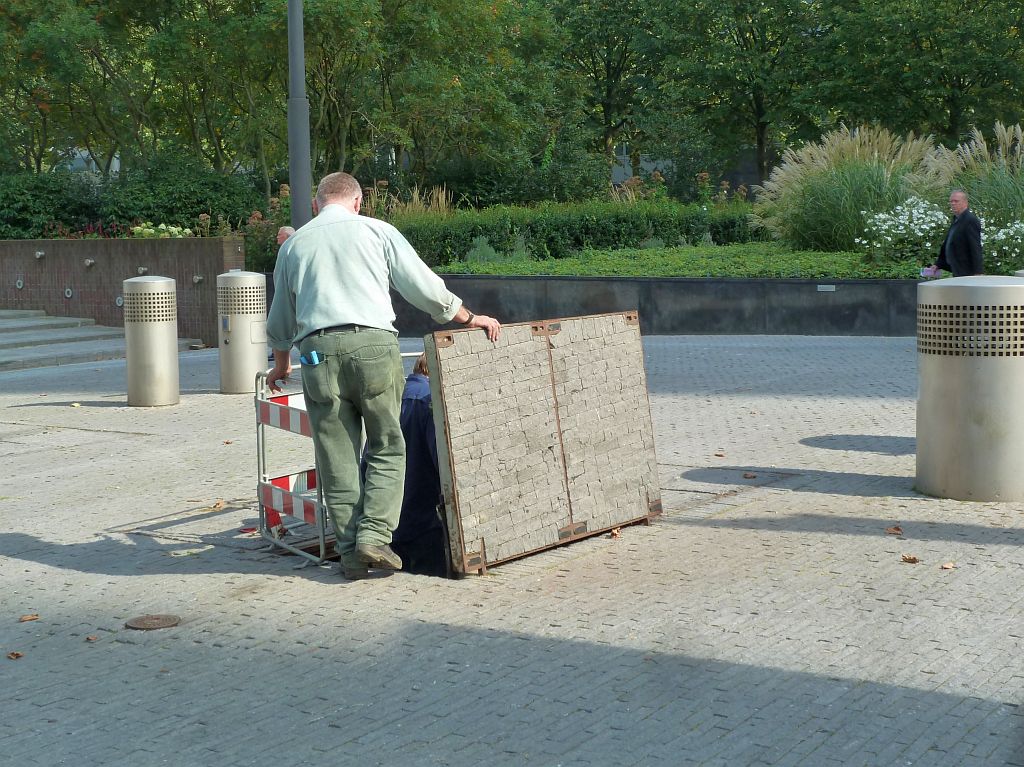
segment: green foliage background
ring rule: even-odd
[[[450,264],[475,251],[564,259],[585,248],[635,247],[647,243],[742,242],[754,236],[744,215],[675,207],[657,196],[710,204],[722,177],[733,172],[768,187],[770,170],[788,150],[816,141],[843,125],[878,125],[902,136],[912,130],[951,150],[970,136],[972,126],[1019,122],[1024,115],[1024,6],[1020,0],[968,4],[943,0],[695,0],[689,4],[657,0],[427,0],[305,0],[306,72],[314,177],[341,169],[400,198],[443,183],[463,210],[452,218],[407,217],[396,221],[432,264]],[[36,237],[60,225],[70,230],[141,220],[192,227],[201,212],[246,232],[252,265],[269,269],[276,251],[272,235],[287,213],[272,205],[287,177],[287,20],[284,0],[190,0],[147,4],[123,0],[7,0],[0,8],[0,237]],[[964,168],[954,177],[917,182],[929,174],[871,162],[838,163],[805,181],[798,195],[778,207],[770,231],[796,249],[847,250],[863,228],[863,212],[891,207],[913,189],[935,202],[955,179],[990,211],[1024,211],[1020,171]],[[645,181],[643,200],[633,207],[607,204],[615,165],[624,164]],[[94,177],[67,175],[64,170],[85,160]],[[649,158],[664,160],[654,181]]]
[[[238,176],[221,174],[190,161],[158,160],[148,166],[107,179],[94,174],[61,171],[43,174],[25,172],[0,176],[0,238],[21,239],[52,236],[55,224],[73,232],[91,225],[131,224],[142,221],[195,228],[200,214],[210,215],[215,226],[218,217],[235,229],[263,204],[257,191],[247,180]]]
[[[478,205],[589,199],[607,188],[616,146],[636,168],[642,156],[672,160],[661,169],[675,195],[692,196],[695,172],[710,171],[713,184],[737,156],[752,158],[760,182],[781,152],[837,126],[878,123],[898,132],[930,133],[951,147],[974,126],[1024,118],[1024,8],[1019,0],[964,4],[949,0],[697,0],[688,4],[657,0],[425,0],[416,3],[358,0],[306,0],[306,75],[315,176],[344,168],[368,183],[386,180],[394,191],[445,183],[459,200]],[[146,4],[121,0],[6,0],[0,17],[0,171],[46,173],[82,155],[101,173],[144,170],[163,157],[195,162],[224,175],[243,174],[267,202],[286,175],[287,5],[281,0],[192,0]]]

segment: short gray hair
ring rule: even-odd
[[[957,195],[962,195],[967,202],[969,199],[966,191],[961,188],[955,188],[951,191],[950,196]]]
[[[341,201],[361,197],[362,191],[358,180],[348,173],[336,172],[323,177],[317,186],[316,201],[321,207],[333,201]]]

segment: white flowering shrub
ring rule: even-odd
[[[193,236],[193,231],[189,228],[185,228],[178,226],[163,224],[155,225],[150,222],[144,222],[136,226],[131,227],[131,236],[138,238],[180,238]]]
[[[916,197],[912,196],[891,211],[873,214],[862,211],[866,218],[863,236],[855,239],[855,244],[866,252],[869,260],[879,262],[913,260],[930,263],[937,255],[939,247],[950,223],[950,216],[938,206]]]
[[[1011,274],[1018,270],[1024,269],[1024,222],[1018,221],[1007,226],[995,229],[990,232],[985,232],[983,227],[982,238],[986,272],[994,274]]]

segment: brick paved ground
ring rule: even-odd
[[[295,558],[267,554],[239,529],[253,524],[254,432],[251,399],[217,394],[217,360],[209,351],[182,355],[182,404],[166,409],[125,408],[123,362],[0,374],[0,448],[6,476],[0,502],[0,765],[475,765],[1024,765],[1024,659],[1024,503],[970,504],[924,498],[913,493],[915,356],[912,339],[654,337],[646,340],[651,404],[667,514],[660,521],[508,564],[483,577],[444,581],[402,574],[348,584],[328,569],[294,569]],[[154,611],[182,616],[180,627],[152,633],[125,630],[125,619]],[[308,445],[283,434],[271,458],[303,469]]]

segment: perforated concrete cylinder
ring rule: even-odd
[[[267,297],[265,274],[241,271],[233,271],[217,276],[217,296],[219,321],[220,377],[220,392],[225,393],[251,393],[255,391],[255,376],[269,367],[266,334]]]
[[[155,406],[176,405],[179,401],[178,336],[177,328],[176,287],[174,279],[157,276],[141,276],[123,281],[123,302],[127,365],[128,406]]]
[[[972,276],[921,283],[918,287],[918,373],[916,490],[929,495],[967,501],[1024,501],[1024,295],[1024,280],[1014,277]]]

